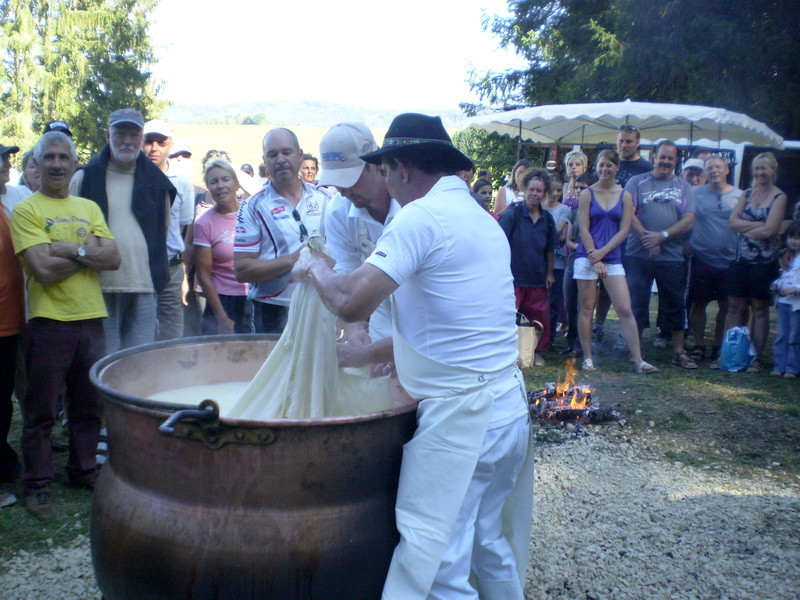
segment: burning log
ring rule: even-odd
[[[592,399],[592,387],[575,383],[577,371],[572,361],[565,362],[567,369],[564,380],[557,383],[547,383],[545,389],[529,392],[528,396],[531,415],[535,418],[541,420],[565,422],[584,422],[588,420],[591,413],[597,409],[598,403]]]

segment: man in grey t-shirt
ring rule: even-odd
[[[676,145],[670,141],[662,141],[656,147],[654,168],[650,173],[634,176],[628,182],[625,189],[632,195],[635,211],[623,261],[630,290],[633,310],[640,332],[649,326],[649,310],[650,292],[654,279],[658,287],[659,304],[663,311],[666,325],[671,332],[675,355],[672,363],[691,370],[697,367],[684,350],[686,270],[682,239],[694,226],[695,208],[690,186],[674,174],[678,153]]]
[[[706,310],[709,303],[716,300],[718,306],[712,358],[716,360],[721,343],[727,311],[727,282],[729,266],[734,259],[737,234],[728,227],[729,218],[743,192],[727,182],[729,167],[721,156],[712,156],[705,162],[705,175],[708,183],[693,189],[696,212],[695,224],[690,243],[692,259],[688,299],[690,306],[690,323],[696,342],[692,355],[695,359],[705,357],[705,344]]]

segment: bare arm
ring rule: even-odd
[[[579,197],[578,220],[580,237],[587,254],[595,249],[595,244],[590,232],[590,217],[591,193],[587,190],[583,190]]]
[[[333,313],[346,322],[364,321],[373,313],[380,303],[398,288],[398,284],[381,270],[367,263],[350,273],[338,274],[331,268],[328,257],[315,251],[303,254],[293,270],[294,277],[299,280],[310,279],[318,291],[323,302]]]
[[[506,195],[506,187],[504,186],[500,188],[495,199],[494,210],[495,214],[498,215],[504,211],[507,206]]]
[[[36,280],[43,284],[55,283],[66,279],[84,268],[90,268],[94,270],[115,270],[119,268],[120,260],[116,245],[113,240],[105,238],[96,238],[90,236],[86,249],[86,257],[79,261],[74,258],[77,254],[78,242],[55,242],[48,244],[39,244],[26,249],[21,253]]]
[[[211,248],[202,246],[197,246],[195,250],[196,272],[197,277],[205,295],[209,307],[213,313],[217,321],[218,329],[218,333],[222,334],[234,332],[234,324],[233,320],[229,318],[223,307],[217,291],[212,279],[212,253]]]
[[[73,260],[83,267],[98,271],[110,271],[119,269],[121,261],[115,241],[108,238],[99,238],[90,233],[85,246],[86,256],[78,259],[77,254],[80,244],[76,242],[57,241],[50,244],[49,252],[51,256]]]
[[[296,251],[291,253],[274,259],[266,260],[259,259],[257,253],[234,253],[234,266],[236,279],[240,282],[257,282],[270,280],[292,270],[297,260],[304,245]]]
[[[754,226],[750,228],[739,231],[751,239],[757,240],[768,239],[773,237],[779,233],[782,221],[784,220],[787,198],[783,193],[773,204],[765,223],[741,221]]]
[[[669,239],[679,238],[690,231],[694,227],[695,216],[695,212],[688,212],[683,214],[677,222],[665,230],[668,234],[669,238],[664,238],[662,231],[653,232],[645,230],[641,237],[644,248],[652,249],[659,246]]]
[[[371,364],[382,363],[388,363],[394,360],[392,338],[388,337],[366,345],[354,346],[347,344],[337,344],[337,355],[340,368],[349,367],[360,367]]]

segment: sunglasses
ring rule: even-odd
[[[299,225],[300,237],[301,244],[309,235],[307,229],[303,223],[299,214],[297,210],[293,208],[292,215],[295,220]]]
[[[620,131],[637,132],[638,130],[635,126],[629,125],[622,125],[618,127],[618,131]]]

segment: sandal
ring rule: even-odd
[[[640,374],[648,374],[658,372],[659,369],[647,362],[646,361],[642,361],[635,370],[635,373]]]
[[[587,358],[582,361],[582,365],[581,367],[583,371],[596,371],[597,369],[594,364],[592,359],[591,358]]]
[[[680,352],[676,353],[673,359],[673,364],[682,368],[691,370],[697,368],[697,364],[693,361],[685,351]]]
[[[705,359],[705,346],[699,345],[695,345],[689,354],[690,358],[695,361],[701,361]]]
[[[750,373],[758,373],[762,371],[763,367],[759,361],[756,359],[750,363],[745,372]]]

